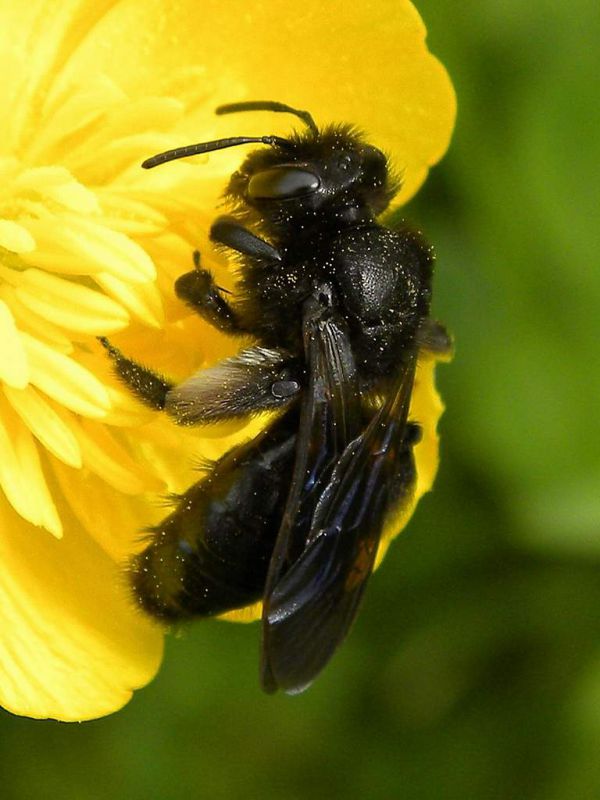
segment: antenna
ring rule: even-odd
[[[277,136],[249,137],[240,136],[220,139],[207,142],[194,144],[168,150],[153,156],[145,160],[141,166],[145,169],[150,169],[167,162],[178,159],[249,143],[260,143],[275,146],[289,147],[290,141]]]
[[[312,116],[308,111],[296,109],[286,104],[274,101],[247,101],[222,105],[216,109],[216,114],[220,115],[245,111],[267,110],[268,111],[290,113],[301,119],[314,134],[318,134],[318,128]]]

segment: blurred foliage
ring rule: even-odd
[[[0,716],[0,773],[6,798],[239,798],[294,800],[307,797],[363,798],[564,800],[600,797],[600,650],[599,646],[600,464],[597,406],[600,390],[597,319],[600,305],[597,169],[600,159],[597,81],[600,20],[594,0],[511,0],[456,3],[451,0],[419,0],[433,50],[449,68],[459,95],[459,120],[451,151],[405,214],[424,229],[438,251],[435,310],[457,336],[455,363],[440,368],[440,383],[449,409],[443,420],[443,461],[435,492],[422,503],[408,531],[397,541],[370,587],[363,612],[347,644],[311,691],[297,698],[262,696],[257,687],[257,627],[205,623],[169,639],[164,667],[158,679],[117,716],[78,726]]]

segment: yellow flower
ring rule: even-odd
[[[404,180],[400,202],[411,196],[446,149],[454,120],[454,95],[444,68],[426,51],[424,25],[408,0],[324,4],[307,0],[291,14],[288,0],[257,4],[234,0],[30,0],[25,4],[0,0],[0,102],[3,112],[0,166],[0,703],[15,713],[66,720],[88,719],[114,711],[154,675],[161,657],[162,632],[133,607],[122,571],[123,562],[139,547],[139,531],[165,514],[155,500],[162,493],[182,490],[194,481],[193,459],[216,456],[241,436],[234,426],[210,431],[181,431],[157,414],[143,409],[114,380],[96,337],[106,335],[134,357],[177,379],[235,350],[236,345],[191,316],[172,294],[174,277],[189,269],[192,249],[200,247],[222,285],[231,282],[224,259],[210,250],[206,236],[224,182],[241,157],[229,150],[148,173],[139,169],[140,160],[160,150],[188,142],[235,134],[285,133],[291,123],[258,113],[233,122],[211,114],[217,105],[241,99],[275,99],[310,109],[318,122],[352,121],[367,131],[372,142],[392,153]],[[420,493],[430,487],[437,463],[435,421],[423,454]],[[422,364],[424,390],[417,402],[441,406]]]

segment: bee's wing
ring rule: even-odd
[[[352,353],[344,325],[339,318],[315,324],[308,315],[305,320],[306,353],[311,382],[304,397],[292,487],[273,556],[265,594],[263,615],[262,682],[267,692],[280,688],[290,693],[302,691],[314,680],[346,635],[355,616],[367,580],[372,571],[389,497],[390,478],[397,472],[397,460],[402,450],[416,360],[413,355],[399,372],[389,396],[366,428],[360,431],[361,416],[355,374],[331,365],[351,362]]]
[[[341,316],[322,306],[311,298],[305,305],[303,322],[304,344],[308,374],[308,386],[303,396],[296,446],[296,458],[290,490],[271,564],[269,581],[272,586],[304,548],[315,506],[330,478],[334,466],[351,440],[359,434],[362,426],[362,416],[356,369],[346,324]]]

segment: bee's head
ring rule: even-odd
[[[348,125],[333,126],[319,131],[310,113],[271,101],[257,101],[220,106],[217,110],[218,114],[250,110],[283,111],[297,115],[307,126],[307,131],[287,138],[275,136],[253,137],[233,137],[170,150],[146,160],[142,166],[150,168],[174,159],[248,143],[262,143],[270,147],[252,152],[232,176],[226,193],[229,200],[241,211],[254,209],[266,223],[284,223],[310,221],[310,217],[353,218],[382,213],[397,190],[397,182],[390,178],[386,156],[379,150],[366,143],[360,135]]]
[[[375,216],[385,209],[395,191],[395,182],[390,180],[387,159],[381,151],[365,142],[350,126],[334,126],[321,130],[311,130],[274,143],[272,147],[252,152],[231,179],[227,191],[228,198],[242,210],[245,205],[253,208],[268,221],[309,221],[311,217],[348,218],[369,215]]]

